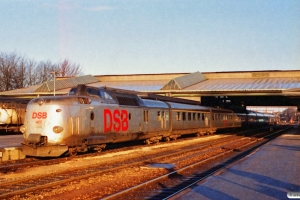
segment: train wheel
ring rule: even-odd
[[[170,141],[170,138],[169,137],[165,137],[165,141],[168,142]]]

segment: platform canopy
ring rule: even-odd
[[[1,96],[31,96],[52,95],[54,90],[54,84],[57,95],[67,94],[70,88],[80,84],[85,84],[97,87],[105,86],[110,87],[160,95],[171,97],[177,97],[199,101],[200,104],[205,105],[221,107],[226,107],[230,104],[235,106],[256,105],[300,106],[300,70],[290,70],[280,71],[243,71],[233,72],[206,72],[155,74],[141,74],[119,75],[89,75],[74,77],[56,77],[55,85],[53,80],[46,82],[41,85],[16,90],[8,91],[0,93]]]

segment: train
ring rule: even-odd
[[[0,97],[0,131],[9,132],[19,132],[19,129],[22,124],[23,126],[24,120],[25,112],[28,102],[32,99],[26,98],[16,98]]]
[[[271,113],[263,113],[254,111],[249,111],[248,109],[246,113],[240,113],[236,114],[240,117],[242,127],[247,128],[263,126],[268,125],[276,125],[278,122],[278,118],[277,116]]]
[[[219,129],[241,127],[243,122],[239,116],[231,110],[216,108],[163,100],[142,98],[137,92],[106,87],[95,87],[84,85],[79,85],[70,90],[69,94],[64,96],[56,96],[40,97],[32,99],[28,104],[26,109],[24,123],[20,128],[24,138],[22,145],[23,152],[25,155],[37,157],[58,157],[64,155],[73,155],[79,152],[86,152],[90,150],[97,151],[101,151],[107,144],[138,140],[142,140],[147,144],[156,143],[162,140],[168,141],[187,134],[194,134],[198,135],[211,134]]]

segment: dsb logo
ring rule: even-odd
[[[119,110],[117,109],[112,112],[112,111],[108,109],[104,109],[104,132],[111,132],[111,131],[113,128],[115,132],[123,131],[127,131],[128,129],[128,114],[127,110]]]
[[[46,119],[47,117],[47,112],[33,112],[32,115],[32,119],[37,119],[35,118],[40,119]]]

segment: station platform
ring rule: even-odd
[[[23,141],[23,135],[19,134],[21,135],[0,135],[0,162],[12,160],[17,160],[26,158],[22,151],[21,144]]]
[[[172,200],[201,199],[228,199],[232,200],[239,199],[265,199],[300,199],[300,126],[292,128],[288,133],[284,134],[268,143],[241,160],[229,166],[220,172],[199,183],[195,186],[182,192],[171,198]]]

